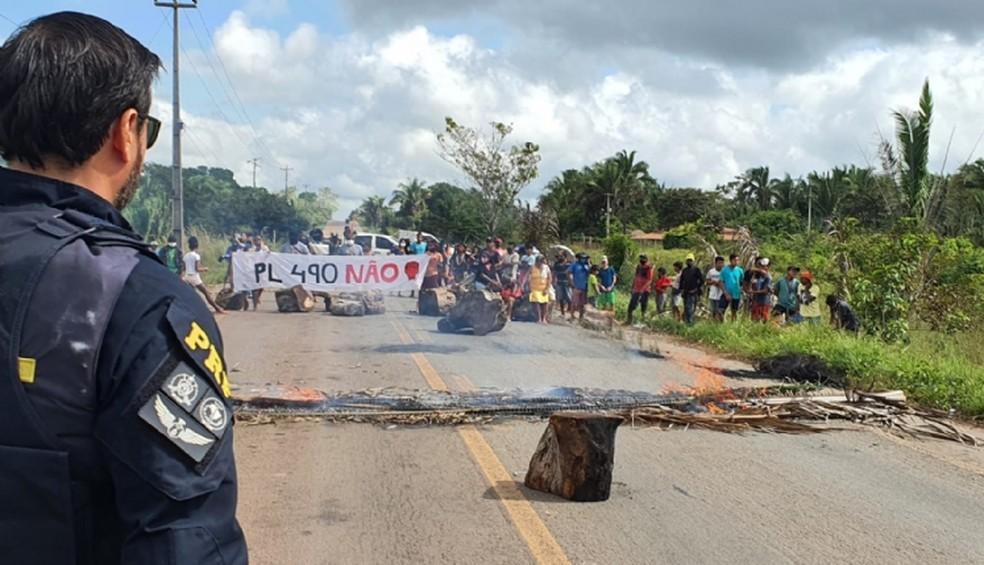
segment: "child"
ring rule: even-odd
[[[657,276],[653,284],[654,291],[656,298],[657,315],[662,315],[666,309],[667,290],[672,286],[672,281],[667,275],[666,269],[660,266],[657,271]]]
[[[678,261],[673,264],[675,274],[671,281],[671,302],[673,317],[678,322],[682,322],[683,316],[683,296],[680,290],[680,275],[683,269],[683,263]]]
[[[588,303],[594,308],[598,307],[596,303],[600,288],[598,276],[599,268],[597,265],[592,265],[589,272],[588,281],[587,297]]]
[[[204,295],[207,302],[216,312],[220,314],[224,312],[222,308],[216,304],[206,286],[205,286],[201,277],[201,273],[209,271],[206,267],[201,266],[201,257],[198,252],[199,242],[197,237],[191,236],[188,241],[189,252],[183,256],[184,268],[184,273],[183,278],[185,282],[192,286]]]
[[[507,319],[512,321],[512,314],[515,302],[517,300],[522,297],[522,290],[517,286],[516,281],[507,279],[503,284],[503,287],[500,294],[506,308]]]

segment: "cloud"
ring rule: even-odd
[[[359,29],[344,35],[328,35],[306,22],[284,35],[253,22],[245,12],[234,12],[217,30],[214,42],[243,101],[252,109],[264,109],[253,116],[255,128],[272,155],[264,151],[259,181],[268,187],[283,187],[282,166],[290,166],[297,185],[331,186],[340,194],[345,214],[371,194],[389,195],[397,183],[413,175],[429,182],[446,181],[469,185],[462,175],[438,157],[434,137],[446,116],[476,127],[494,120],[514,123],[513,142],[534,141],[542,147],[541,177],[522,196],[533,199],[549,178],[567,168],[584,166],[622,149],[636,150],[659,179],[673,185],[712,188],[749,167],[768,164],[774,173],[799,175],[847,162],[861,163],[873,157],[877,131],[891,134],[890,108],[915,105],[922,81],[928,74],[938,101],[931,161],[940,167],[950,129],[957,125],[949,164],[958,165],[970,151],[984,124],[974,111],[984,103],[984,41],[967,42],[972,24],[964,32],[924,32],[915,43],[836,48],[804,68],[757,68],[668,53],[639,41],[625,50],[652,64],[598,66],[597,72],[570,73],[564,62],[539,61],[537,73],[529,61],[520,62],[522,40],[492,50],[471,34],[439,34],[423,24],[377,32]],[[258,154],[252,129],[199,109],[183,116],[191,142],[185,144],[186,164],[208,163],[230,167],[244,183],[252,171],[246,160]],[[442,2],[411,2],[425,17],[448,7]],[[170,151],[166,134],[150,157],[167,162]],[[402,23],[401,8],[385,17]],[[225,116],[234,120],[237,113],[226,107]],[[585,12],[580,3],[568,11]],[[519,8],[503,0],[495,5]]]

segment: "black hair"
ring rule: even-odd
[[[740,255],[732,253],[729,257],[729,260],[736,259],[738,259]]]
[[[194,250],[198,248],[199,246],[199,242],[197,237],[195,236],[191,236],[188,240],[188,245],[190,250]]]
[[[69,166],[79,166],[97,153],[106,141],[112,125],[126,109],[134,108],[144,122],[147,118],[151,103],[151,87],[161,65],[160,58],[121,29],[98,17],[75,12],[59,12],[35,19],[15,32],[0,48],[0,154],[5,159],[22,161],[34,168],[42,168],[46,159],[55,158]]]
[[[296,232],[290,232],[288,236],[288,238],[289,244],[294,245],[298,244],[300,240],[300,235]]]
[[[660,267],[657,269],[657,273],[661,275],[665,275],[666,274],[666,270],[664,267]]]
[[[677,261],[673,263],[674,268],[675,267],[681,268],[683,267],[683,263],[679,261]]]
[[[322,229],[315,228],[309,232],[309,236],[313,241],[317,243],[321,243],[324,237]]]
[[[715,258],[715,263],[718,261],[724,261],[724,257],[722,256],[718,256],[716,257]]]

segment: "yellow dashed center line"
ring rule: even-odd
[[[456,428],[472,459],[480,469],[487,482],[494,490],[514,526],[528,547],[535,561],[540,564],[571,564],[565,553],[526,497],[479,430],[473,425],[464,425]],[[422,353],[410,353],[411,357],[429,386],[433,389],[445,391],[449,390],[448,386]],[[413,343],[413,339],[404,327],[396,320],[390,320],[403,344],[408,345]],[[463,390],[471,390],[475,388],[469,379],[462,375],[454,375],[455,383]]]

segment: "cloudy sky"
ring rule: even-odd
[[[552,176],[567,168],[584,166],[626,147],[650,163],[654,176],[671,185],[711,188],[752,166],[771,165],[774,174],[798,175],[844,163],[876,164],[875,148],[880,134],[891,135],[890,109],[915,106],[922,80],[929,78],[937,102],[931,162],[939,169],[952,131],[948,170],[971,156],[984,129],[984,2],[976,0],[827,0],[818,3],[777,0],[679,2],[659,0],[202,0],[199,9],[181,13],[184,164],[232,168],[242,184],[250,182],[249,159],[259,156],[258,183],[282,190],[284,167],[291,167],[290,184],[302,187],[331,186],[340,196],[344,215],[368,195],[386,195],[406,177],[467,184],[467,180],[437,157],[434,136],[447,114],[470,126],[497,120],[515,124],[515,142],[532,140],[542,147],[541,177],[522,196],[533,199]],[[130,0],[124,13],[118,0],[34,0],[0,7],[0,36],[9,34],[16,24],[47,12],[65,9],[89,11],[117,23],[164,58],[168,65],[156,87],[154,113],[170,122],[172,47],[169,14],[149,0]],[[171,148],[168,126],[149,158],[169,164]]]

